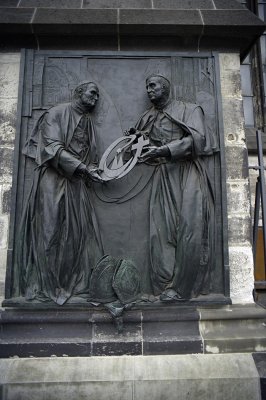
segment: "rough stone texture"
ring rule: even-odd
[[[214,9],[214,6],[212,0],[193,0],[195,1],[187,0],[153,0],[154,9],[155,8],[176,9]]]
[[[253,256],[252,250],[251,246],[248,245],[244,246],[229,246],[230,273],[230,296],[233,303],[246,303],[253,302],[252,292],[254,287]]]
[[[136,9],[151,8],[152,4],[151,0],[84,0],[83,3],[83,8],[125,8]]]
[[[49,0],[10,0],[10,5],[7,0],[0,0],[0,31],[2,35],[0,42],[0,48],[7,49],[34,47],[43,49],[47,46],[41,42],[47,36],[52,36],[51,43],[55,39],[64,45],[70,50],[75,50],[82,38],[82,45],[84,49],[92,49],[93,41],[90,40],[90,36],[95,35],[102,36],[104,33],[116,40],[115,50],[121,50],[120,44],[129,35],[133,41],[136,36],[147,35],[164,36],[166,40],[175,40],[174,51],[204,50],[229,51],[240,51],[241,57],[245,57],[250,48],[264,30],[265,24],[250,11],[235,0],[182,0]],[[140,39],[137,43],[138,50],[145,50]],[[107,43],[102,43],[102,49],[112,50]],[[67,46],[66,37],[71,38]],[[159,49],[166,51],[169,46]]]
[[[127,400],[143,400],[149,398],[154,400],[169,399],[192,400],[196,398],[200,400],[212,399],[221,400],[228,400],[260,400],[259,376],[253,360],[252,355],[239,354],[235,355],[195,355],[128,357],[98,357],[69,359],[69,358],[18,359],[0,360],[0,381],[2,385],[2,400],[8,400],[29,399],[33,400],[40,399],[58,400],[65,399],[71,400],[84,399],[106,400],[111,398]]]
[[[241,146],[245,146],[246,141],[245,136],[243,114],[243,107],[242,98],[238,98],[238,95],[234,98],[224,98],[223,105],[223,112],[229,117],[224,120],[224,128],[226,132],[225,139],[225,144],[228,146],[234,145]],[[226,79],[225,75],[222,79]]]
[[[247,181],[242,181],[238,182],[234,180],[227,180],[227,190],[228,198],[227,208],[228,212],[231,216],[238,215],[242,212],[245,217],[250,211],[250,187]]]
[[[20,55],[16,54],[0,53],[0,161],[1,159],[0,168],[0,301],[2,301],[4,294],[4,284],[6,264],[6,257],[8,241],[8,231],[10,204],[10,193],[12,181],[12,170],[13,154],[15,134],[17,103],[18,92],[19,70]]]
[[[229,246],[239,246],[244,245],[249,246],[251,242],[251,221],[250,216],[245,215],[244,216],[242,212],[242,215],[228,215],[228,234]]]
[[[249,304],[244,306],[239,304],[237,305],[230,305],[214,309],[209,309],[199,308],[200,316],[200,332],[204,341],[204,353],[210,354],[227,353],[235,353],[259,351],[266,351],[266,327],[264,323],[265,319],[265,310],[257,305]]]
[[[58,9],[65,8],[81,8],[82,6],[82,0],[21,0],[19,3],[19,7],[30,7],[51,8],[60,8]]]
[[[258,171],[253,169],[249,169],[250,188],[251,196],[251,206],[252,216],[252,220],[253,222],[254,214],[255,203],[256,185],[257,179],[259,175],[259,173]],[[248,159],[249,165],[249,167],[256,166],[258,165],[258,157],[254,155],[249,155]],[[261,206],[260,208],[260,213],[259,226],[262,226],[261,211]],[[266,157],[264,157],[264,165],[266,165]]]
[[[226,142],[226,154],[227,174],[227,178],[233,180],[244,180],[248,178],[248,158],[247,149],[245,145],[234,146],[234,144],[230,145]],[[229,116],[225,117],[229,119]]]
[[[220,305],[208,304],[194,309],[191,313],[191,307],[178,307],[174,305],[158,309],[129,310],[124,317],[124,327],[123,332],[119,334],[111,320],[111,316],[103,308],[96,310],[56,308],[45,311],[45,305],[34,310],[10,309],[0,311],[0,358],[15,358],[63,356],[74,357],[114,356],[129,355],[136,356],[180,354],[221,353],[264,351],[266,347],[266,327],[264,323],[266,316],[266,309],[254,304]]]
[[[252,291],[254,287],[253,264],[253,259],[251,243],[251,219],[249,194],[248,163],[247,149],[245,143],[245,135],[243,123],[244,119],[240,86],[240,63],[238,54],[220,54],[220,68],[223,120],[223,124],[225,140],[225,152],[227,181],[228,221],[229,254],[230,276],[230,296],[234,303],[246,303],[253,302]]]
[[[260,376],[261,396],[262,400],[266,399],[266,353],[254,353],[253,356],[258,372]]]

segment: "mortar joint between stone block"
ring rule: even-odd
[[[34,8],[33,14],[30,22],[32,28],[32,25],[32,24],[36,14],[37,10],[37,8]],[[33,35],[34,34],[33,29],[32,30]]]
[[[120,10],[118,7],[117,12],[117,42],[118,50],[119,52],[121,48],[120,41]]]
[[[202,29],[198,39],[197,51],[199,54],[200,50],[200,43],[202,38],[204,34],[204,21],[203,16],[200,9],[198,9],[199,14],[202,22]]]

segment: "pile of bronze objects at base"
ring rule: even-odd
[[[88,300],[93,305],[103,304],[107,310],[111,313],[118,331],[120,333],[123,329],[123,312],[131,307],[136,301],[140,299],[141,295],[140,275],[134,263],[128,259],[118,259],[108,255],[104,255],[98,262],[93,270],[90,281],[90,296]]]

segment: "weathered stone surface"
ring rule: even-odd
[[[88,383],[81,382],[69,383],[71,382],[63,383],[52,383],[48,385],[42,383],[34,384],[25,384],[23,388],[19,385],[14,384],[7,387],[5,389],[3,400],[19,399],[22,395],[24,399],[29,399],[31,400],[40,399],[39,394],[43,393],[45,397],[42,398],[49,398],[49,400],[59,400],[63,399],[74,400],[84,400],[88,399],[103,400],[115,399],[120,400],[132,400],[132,382],[126,382],[120,381],[118,382],[86,382]]]
[[[252,27],[254,27],[257,22],[257,17],[252,13],[247,13],[247,11],[244,7],[243,9],[231,9],[229,13],[228,10],[223,9],[217,10],[202,10],[201,12],[207,34],[211,33],[214,34],[217,32],[217,29],[221,29],[221,26],[227,26],[231,28],[231,29],[222,30],[221,35],[227,36],[231,32],[232,37],[240,35],[241,31],[244,35],[246,30],[252,31]],[[262,27],[264,24],[261,20]]]
[[[8,216],[2,216],[4,215],[0,216],[0,249],[5,249],[7,246],[7,241],[8,223],[9,221]]]
[[[247,179],[242,181],[227,181],[227,197],[228,201],[227,206],[227,210],[230,216],[241,214],[250,215],[250,189]]]
[[[186,39],[190,44],[196,34],[198,45],[197,50],[207,51],[211,50],[240,51],[243,57],[264,30],[264,23],[246,8],[242,7],[237,1],[214,0],[175,0],[89,0],[46,0],[22,0],[18,2],[10,0],[10,4],[5,0],[1,0],[0,5],[1,9],[0,22],[0,30],[5,37],[0,44],[1,48],[11,49],[28,48],[38,48],[41,35],[51,35],[55,37],[66,35],[91,35],[114,34],[114,27],[118,36],[123,35],[163,35],[168,36],[177,35],[175,51],[184,51]],[[103,15],[102,11],[116,11],[116,20],[111,23],[117,26],[110,27],[110,13]],[[131,11],[127,17],[123,16],[123,23],[120,17],[120,11]],[[138,50],[146,50],[142,46],[142,41],[138,41]],[[69,41],[68,50],[75,50],[75,46]],[[92,43],[89,39],[85,48],[90,49]],[[155,25],[156,15],[160,14],[158,25]],[[120,50],[119,39],[115,50]],[[141,15],[144,10],[143,18],[139,18],[138,11]],[[87,13],[87,11],[97,11],[97,13]],[[136,18],[142,20],[139,25]],[[149,11],[149,15],[145,15],[145,11]],[[187,50],[192,49],[191,45]]]
[[[249,180],[250,184],[251,200],[251,204],[252,220],[253,222],[254,214],[255,203],[256,187],[257,179],[259,175],[259,173],[258,171],[253,169],[249,169]],[[258,164],[258,158],[257,156],[249,155],[248,159],[249,163],[249,166],[257,166]],[[260,227],[262,225],[261,216],[261,206],[260,209],[260,219],[259,223]],[[264,157],[264,162],[266,166],[266,157]]]
[[[223,72],[226,71],[238,71],[240,74],[240,61],[239,54],[237,53],[221,53],[219,54],[220,66],[220,72],[221,76],[223,76]],[[222,86],[224,83],[225,82],[221,82]]]
[[[248,155],[247,150],[245,146],[227,146],[225,150],[226,165],[227,173],[227,179],[244,179],[248,178]]]
[[[2,53],[0,56],[0,99],[7,98],[17,98],[18,92],[19,74],[19,70],[20,54],[14,54]]]
[[[97,36],[89,35],[87,31],[87,34],[74,36],[74,35],[64,35],[53,37],[55,36],[45,35],[38,37],[39,48],[43,50],[58,50],[59,47],[62,50],[72,48],[76,50],[82,50],[88,46],[88,42],[90,45],[90,50],[97,51],[106,51],[106,49],[112,51],[116,51],[118,48],[117,37],[112,35],[107,35]]]
[[[253,257],[252,248],[250,244],[245,246],[229,246],[229,253],[230,275],[230,296],[234,304],[241,303],[250,303],[254,302],[252,294],[254,287],[253,262]]]
[[[20,0],[0,0],[0,7],[16,7],[18,5],[19,1]]]
[[[1,110],[0,112],[0,145],[12,145],[14,144],[15,134],[15,129],[14,125],[13,116],[12,114],[11,117],[8,121],[8,119],[1,118]],[[1,123],[1,120],[3,120],[5,121]],[[1,104],[1,99],[0,102]]]
[[[0,247],[0,304],[2,304],[2,302],[4,299],[5,281],[6,271],[6,267],[7,253],[6,248],[2,249]]]
[[[214,0],[214,4],[217,10],[218,9],[243,9],[244,7],[245,6],[241,4],[240,1],[234,0]]]
[[[241,95],[240,72],[240,62],[238,54],[219,54],[220,64],[221,90],[222,97],[223,117],[224,117],[223,122],[225,141],[226,146],[235,145],[243,145],[245,142],[244,119],[242,99]]]
[[[92,35],[117,34],[117,10],[111,9],[94,9],[96,10],[78,9],[73,10],[69,9],[50,9],[38,8],[35,14],[33,22],[34,24],[34,33],[47,34],[47,30],[46,25],[49,25],[49,30],[50,34],[59,33],[66,35],[71,34]]]
[[[82,0],[21,0],[19,3],[19,7],[28,7],[53,8],[81,8],[82,4]]]
[[[194,52],[198,50],[198,39],[197,35],[184,37],[168,36],[169,35],[161,36],[157,36],[155,41],[153,36],[148,36],[152,33],[149,31],[148,35],[141,37],[141,49],[144,51],[161,51],[162,47],[166,51],[170,51],[177,52],[177,46],[180,51],[192,51]],[[121,52],[122,51],[139,51],[139,42],[134,35],[122,35],[119,42]]]
[[[131,34],[140,35],[177,35],[184,36],[184,32],[190,36],[199,35],[202,30],[202,21],[198,10],[161,10],[157,9],[149,10],[130,10],[122,9],[120,12],[120,31],[121,35],[127,35]]]
[[[201,333],[204,338],[204,352],[209,354],[226,353],[237,353],[259,351],[266,351],[266,328],[263,324],[263,318],[259,321],[255,320],[250,321],[250,320],[218,320],[206,321],[200,321],[200,329]]]
[[[209,398],[233,400],[237,399],[246,400],[260,400],[259,381],[259,376],[251,355],[237,354],[233,355],[205,355],[126,357],[100,357],[68,359],[70,358],[24,359],[2,360],[0,364],[1,383],[5,385],[3,400],[17,399],[22,395],[30,395],[31,400],[39,400],[43,395],[50,400],[73,399],[84,400],[88,398],[98,400],[103,400],[113,398],[127,400],[143,400],[149,398],[156,400],[165,398],[172,400],[181,399],[179,400],[194,399],[205,400]]]
[[[264,351],[266,348],[266,328],[264,322],[266,313],[264,309],[254,304],[244,305],[230,305],[214,309],[209,309],[199,308],[201,316],[200,325],[200,330],[204,343],[204,352],[213,354],[222,353],[234,353],[258,351]]]
[[[0,147],[0,158],[1,162],[0,167],[0,183],[5,183],[10,181],[12,175],[13,157],[13,149],[2,147]]]
[[[15,135],[16,124],[17,110],[17,100],[15,99],[4,98],[0,98],[0,146],[5,146],[5,145],[9,147],[14,145]]]
[[[93,331],[93,339],[92,354],[93,356],[112,355],[142,355],[142,345],[141,326],[135,323],[126,323],[124,329],[124,333],[120,334],[117,333],[117,330],[113,323],[95,323]]]
[[[25,24],[32,22],[31,21],[34,12],[34,8],[25,8],[21,9],[8,7],[7,8],[3,8],[1,9],[0,18],[0,23],[3,24],[8,24],[12,23],[23,24],[28,31],[30,32],[30,26]]]
[[[253,356],[260,378],[261,392],[261,396],[262,400],[266,399],[266,353],[254,353]]]
[[[152,4],[151,0],[84,0],[83,3],[83,8],[128,8],[133,9],[138,8],[136,9],[151,8]]]
[[[223,84],[221,88],[221,91],[224,98],[236,98],[241,100],[241,81],[240,77],[239,70],[224,70],[221,75],[221,76],[223,80]]]
[[[153,0],[154,9],[155,8],[176,9],[214,9],[213,1],[209,0],[192,0],[194,1],[188,0]]]
[[[32,360],[28,359],[23,359],[24,363],[19,363],[20,360],[1,360],[0,365],[0,381],[2,384],[7,382],[14,383],[39,383],[44,377],[49,382],[62,382],[103,381],[130,381],[134,375],[134,365],[133,358],[124,356],[126,357],[91,357],[89,358],[77,357],[73,359],[69,358],[55,358],[45,359],[39,358],[36,365],[36,369],[32,369]],[[62,363],[64,366],[62,369]]]
[[[247,321],[253,324],[259,323],[260,324],[262,319],[263,321],[266,316],[266,310],[262,307],[254,303],[248,304],[242,304],[226,305],[219,307],[212,307],[206,308],[199,306],[198,310],[200,313],[200,321],[212,321],[229,320],[237,322],[238,321]],[[219,335],[219,332],[216,333]]]
[[[243,105],[242,98],[232,97],[230,98],[223,96],[222,105],[223,103],[223,112],[225,117],[224,120],[224,130],[226,142],[226,145],[230,144],[241,144],[245,143],[245,135],[243,117]],[[229,135],[232,135],[234,139],[231,141]]]
[[[10,212],[11,200],[11,186],[9,185],[4,185],[2,189],[2,197],[1,201],[2,205],[2,209],[0,212],[0,213],[4,214],[8,214]],[[0,192],[1,194],[1,190]]]
[[[228,237],[230,245],[239,245],[244,244],[248,245],[251,241],[251,220],[249,212],[247,215],[239,213],[238,215],[236,212],[236,215],[232,214],[233,215],[228,215]]]
[[[159,322],[151,322],[143,325],[143,355],[162,354],[179,354],[202,353],[202,345],[198,327],[198,321],[186,321],[184,322]]]

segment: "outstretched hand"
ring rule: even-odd
[[[124,135],[126,136],[135,135],[138,137],[145,135],[148,132],[144,131],[142,131],[135,129],[137,128],[132,127],[130,128],[129,129],[124,131]]]
[[[86,172],[87,177],[92,181],[98,183],[102,183],[105,181],[100,177],[99,173],[99,169],[95,167],[87,167]]]
[[[139,157],[139,161],[141,162],[148,161],[146,160],[151,159],[159,157],[158,153],[159,148],[154,146],[150,146],[144,149],[145,150],[146,150],[144,154],[143,154]]]
[[[76,175],[85,180],[86,183],[88,183],[92,181],[94,182],[101,183],[105,181],[100,177],[98,168],[94,166],[88,166],[88,167],[84,164],[80,164],[77,169],[76,171]]]
[[[124,131],[124,135],[126,136],[130,136],[131,135],[136,134],[136,129],[133,127],[129,128],[129,129]]]
[[[144,162],[150,159],[161,157],[169,157],[170,155],[170,151],[167,145],[165,145],[160,147],[152,146],[145,147],[144,150],[145,151],[139,158],[139,162]]]

